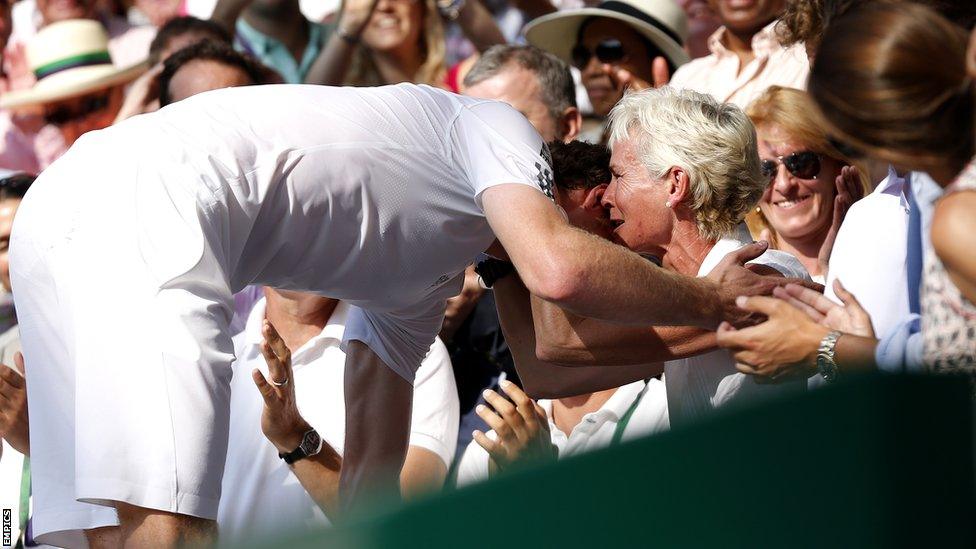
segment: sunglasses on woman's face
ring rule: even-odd
[[[583,44],[577,44],[572,51],[572,58],[575,66],[582,70],[587,66],[594,55],[602,63],[611,64],[615,64],[620,62],[626,58],[626,52],[621,42],[617,39],[610,38],[600,41],[592,51]]]
[[[771,181],[776,177],[779,164],[784,165],[791,174],[796,177],[802,179],[816,179],[821,170],[821,162],[819,154],[809,151],[798,151],[789,155],[776,157],[773,159],[762,159],[760,166],[762,175]]]
[[[76,102],[69,104],[59,106],[50,110],[44,114],[45,121],[50,124],[55,125],[63,125],[74,120],[78,120],[107,107],[110,101],[109,93],[85,97]]]

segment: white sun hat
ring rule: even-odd
[[[40,105],[83,95],[90,92],[128,82],[136,78],[148,68],[145,61],[123,68],[114,67],[108,48],[109,38],[103,26],[98,21],[78,19],[58,22],[44,27],[31,39],[26,49],[27,61],[37,80],[33,88],[8,92],[0,96],[0,108],[7,109]]]
[[[526,25],[523,34],[529,43],[553,54],[572,65],[572,50],[575,45],[581,25],[590,18],[610,18],[626,23],[660,50],[676,68],[690,60],[683,46],[688,34],[687,16],[681,7],[673,0],[607,0],[594,7],[560,11],[533,20]]]

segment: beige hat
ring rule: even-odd
[[[44,27],[33,37],[26,49],[27,61],[37,80],[33,88],[5,93],[0,98],[0,108],[12,108],[38,105],[84,95],[89,92],[128,82],[137,77],[148,68],[145,62],[124,68],[118,68],[113,65],[108,48],[109,39],[103,26],[98,21],[77,19],[58,22]]]
[[[580,28],[584,21],[593,17],[611,18],[626,23],[657,47],[669,60],[676,67],[689,61],[689,57],[683,46],[688,34],[686,13],[674,0],[608,0],[595,7],[561,11],[537,18],[526,25],[524,35],[529,43],[554,54],[572,65],[572,50],[575,45]]]

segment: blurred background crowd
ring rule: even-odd
[[[16,209],[33,180],[83,135],[217,88],[275,83],[366,86],[412,82],[512,104],[552,143],[556,200],[573,224],[607,238],[622,219],[629,221],[615,239],[666,267],[693,276],[707,273],[725,252],[757,239],[793,257],[798,267],[786,274],[823,283],[825,294],[794,286],[739,304],[768,319],[752,328],[720,327],[719,332],[606,326],[533,301],[504,277],[489,291],[471,268],[461,294],[449,302],[443,329],[417,377],[410,449],[401,479],[404,497],[483,480],[521,462],[558,459],[697,420],[725,402],[789,390],[812,390],[849,370],[971,372],[976,364],[976,167],[973,158],[976,57],[968,44],[976,13],[971,0],[262,0],[0,0],[0,278],[5,288],[0,321],[0,432],[0,503],[14,511],[15,540],[30,544],[29,420],[5,250]],[[231,432],[219,521],[222,540],[274,534],[292,522],[302,526],[326,525],[335,499],[315,496],[261,435],[262,402],[245,373],[262,364],[260,321],[271,319],[291,351],[295,395],[303,415],[341,457],[344,428],[341,349],[345,305],[337,300],[254,287],[236,296],[236,355]],[[697,91],[743,110],[756,129],[761,182],[738,181],[719,135],[680,119],[651,121],[663,149],[675,141],[698,154],[692,172],[694,236],[656,232],[655,218],[682,215],[659,193],[612,184],[609,113],[632,91],[667,87]],[[837,370],[817,366],[818,349],[829,336],[836,345]],[[533,324],[541,321],[565,338],[536,341]],[[512,404],[531,399],[536,413],[525,417]]]

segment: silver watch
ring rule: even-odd
[[[830,382],[836,379],[838,372],[838,368],[835,359],[835,352],[836,344],[843,332],[835,330],[828,333],[821,341],[818,349],[816,362],[818,371],[824,377],[825,381]]]

